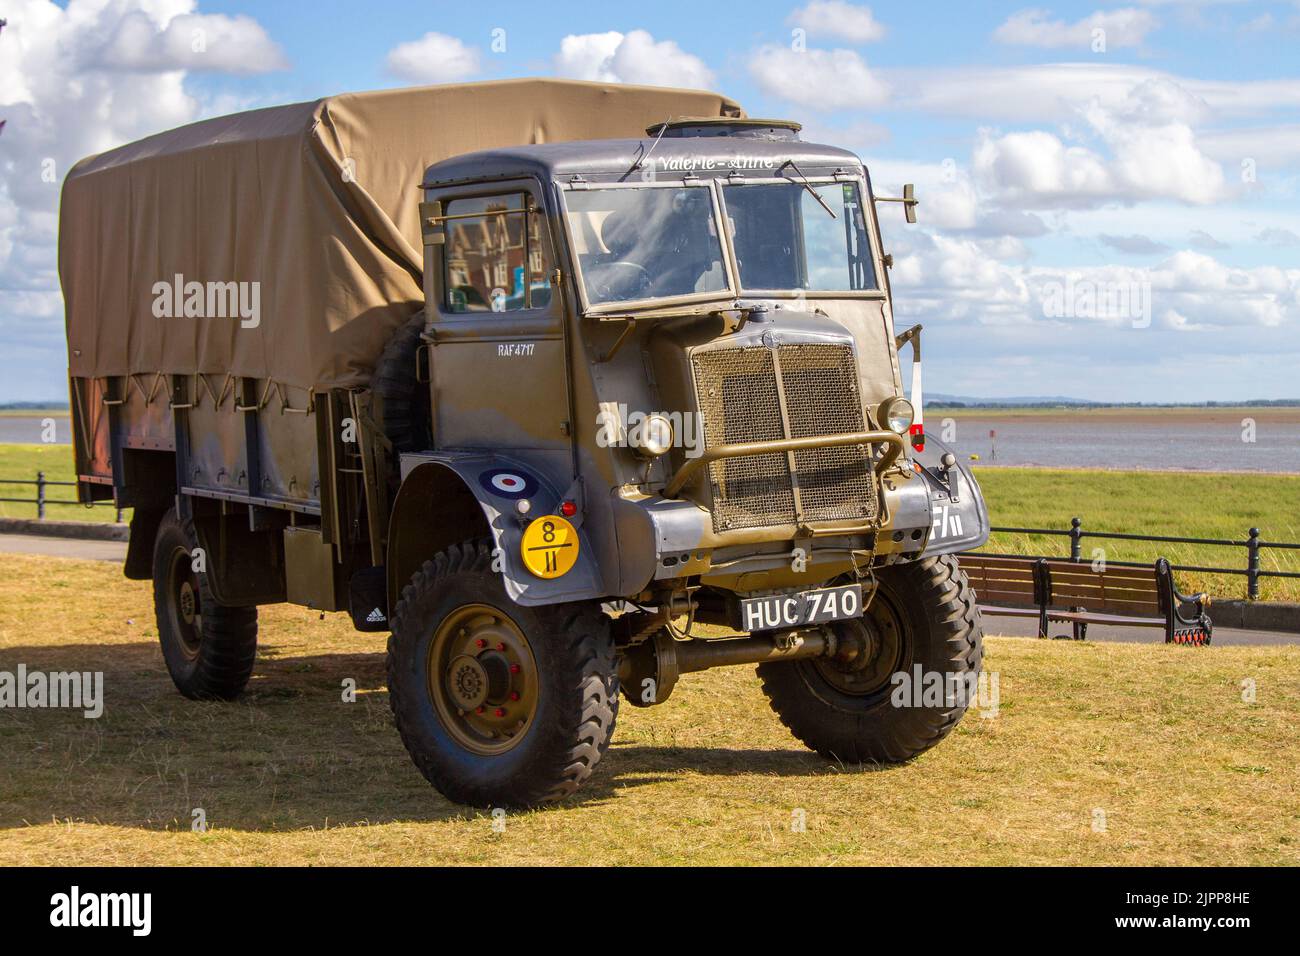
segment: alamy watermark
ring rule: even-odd
[[[152,894],[147,892],[97,893],[83,891],[74,884],[67,893],[55,893],[51,898],[50,926],[58,928],[129,928],[136,937],[149,936],[151,931]]]
[[[260,324],[260,281],[227,282],[213,281],[204,282],[186,281],[183,275],[178,273],[171,282],[161,281],[154,283],[151,290],[154,296],[152,311],[156,318],[238,318],[242,328],[257,328]]]
[[[925,670],[920,664],[915,664],[911,671],[898,671],[891,675],[890,682],[894,687],[890,697],[891,704],[898,708],[977,707],[981,717],[992,718],[998,716],[1000,701],[1000,673],[987,671],[958,673]]]
[[[54,672],[28,671],[26,664],[19,664],[16,672],[0,671],[0,709],[81,709],[86,719],[97,719],[103,714],[103,672]]]
[[[597,429],[596,440],[599,447],[642,447],[650,437],[660,440],[652,434],[665,421],[672,426],[671,447],[684,449],[688,458],[698,457],[703,451],[699,417],[693,412],[645,412],[629,409],[625,403],[608,403],[601,403],[596,421]]]
[[[1114,282],[1080,279],[1069,279],[1065,281],[1054,280],[1044,283],[1042,290],[1042,311],[1045,318],[1077,318],[1130,322],[1134,328],[1145,328],[1151,325],[1151,283],[1144,281]]]

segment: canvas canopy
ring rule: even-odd
[[[461,153],[502,146],[643,135],[646,127],[672,116],[744,115],[733,101],[709,92],[552,80],[517,80],[349,94],[217,118],[162,133],[79,162],[64,183],[60,216],[59,260],[72,377],[117,376],[136,373],[229,374],[270,380],[299,389],[363,385],[393,330],[422,305],[419,185],[426,166]]]

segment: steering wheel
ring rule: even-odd
[[[633,297],[648,290],[652,286],[653,281],[648,271],[640,264],[625,260],[604,263],[593,269],[592,286],[597,298],[603,301]]]

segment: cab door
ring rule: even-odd
[[[536,183],[525,180],[434,192],[429,198],[439,204],[444,226],[440,278],[434,291],[437,303],[429,353],[433,393],[435,445],[439,450],[550,451],[568,448],[570,430],[562,300],[552,287],[555,253]]]

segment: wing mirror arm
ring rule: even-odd
[[[895,202],[904,204],[904,210],[906,221],[911,224],[915,224],[917,220],[915,208],[919,203],[914,194],[914,184],[909,183],[904,185],[904,197],[883,197],[879,196],[873,197],[875,202]]]

